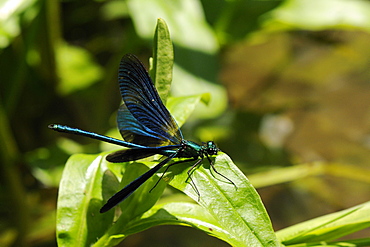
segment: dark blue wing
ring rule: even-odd
[[[143,64],[139,61],[137,57],[131,54],[126,54],[121,61],[119,71],[119,83],[121,95],[124,103],[119,109],[117,120],[119,129],[122,136],[126,141],[145,146],[154,147],[169,145],[176,145],[180,144],[183,138],[180,130],[177,124],[166,108],[163,104]]]

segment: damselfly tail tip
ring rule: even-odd
[[[53,130],[55,131],[62,132],[67,132],[66,130],[66,126],[65,126],[58,124],[50,124],[49,123],[48,128]]]
[[[57,124],[49,124],[48,127],[50,129],[56,129],[57,128]]]

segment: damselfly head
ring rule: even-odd
[[[219,150],[216,145],[213,141],[209,141],[205,144],[207,152],[210,155],[217,155],[217,154]]]

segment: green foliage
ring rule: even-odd
[[[369,29],[370,6],[368,1],[333,0],[237,1],[212,0],[170,1],[159,0],[97,1],[66,1],[6,0],[0,2],[0,218],[0,246],[55,246],[55,224],[57,188],[64,170],[58,202],[58,242],[62,245],[70,245],[79,239],[83,244],[117,243],[128,236],[159,225],[179,225],[192,227],[234,245],[244,246],[235,230],[240,230],[252,239],[274,238],[268,218],[257,194],[233,163],[237,164],[259,190],[276,230],[297,222],[301,223],[276,232],[278,240],[287,246],[369,246],[369,217],[368,194],[369,176],[368,133]],[[59,135],[47,129],[49,123],[62,123],[119,138],[114,116],[121,100],[116,86],[118,61],[124,53],[138,54],[144,64],[149,56],[155,25],[159,21],[157,36],[162,42],[157,42],[152,63],[153,75],[162,98],[180,126],[187,122],[182,129],[187,139],[194,140],[215,140],[221,149],[233,158],[233,162],[223,153],[214,158],[215,168],[234,182],[237,188],[213,171],[206,160],[193,172],[194,183],[201,194],[199,199],[186,174],[192,162],[172,167],[152,192],[148,193],[161,174],[149,181],[120,205],[116,213],[94,214],[111,195],[155,164],[159,158],[125,164],[110,164],[105,162],[104,155],[117,147],[77,137]],[[188,246],[198,240],[181,233],[174,238],[172,230],[159,244],[169,238]],[[266,140],[275,141],[288,122],[291,132],[271,147]],[[254,233],[245,228],[259,214],[260,219]],[[189,195],[180,197],[169,193],[178,189]],[[305,220],[344,208],[348,209],[311,220]],[[154,231],[150,230],[133,237],[137,241]],[[123,217],[120,213],[126,210],[137,216]],[[170,39],[163,20],[167,22],[174,45]],[[92,153],[96,155],[74,155],[65,163],[68,157],[77,153]],[[166,189],[161,197],[166,182],[176,189]],[[172,67],[174,72],[170,97],[170,86]],[[213,237],[204,241],[219,241]],[[257,202],[251,206],[247,199]],[[238,228],[229,229],[234,222]]]
[[[114,209],[105,214],[98,214],[99,209],[114,191],[124,186],[143,173],[148,169],[145,165],[151,166],[156,162],[133,162],[124,165],[124,172],[119,174],[117,178],[108,168],[114,165],[116,169],[124,164],[110,164],[105,161],[105,154],[100,155],[75,155],[70,158],[66,165],[60,187],[58,200],[57,221],[57,234],[59,246],[71,246],[79,244],[86,246],[114,246],[128,236],[154,226],[166,224],[191,226],[202,230],[229,243],[233,246],[243,246],[247,242],[257,246],[278,246],[277,242],[268,217],[260,198],[253,187],[245,177],[225,154],[218,155],[214,161],[216,170],[234,182],[236,186],[215,173],[206,161],[191,174],[193,185],[189,179],[187,172],[192,163],[186,163],[172,167],[163,180],[169,180],[171,185],[184,192],[198,202],[201,206],[187,202],[177,202],[168,197],[165,203],[161,203],[151,208],[161,195],[165,187],[165,183],[162,179],[153,190],[152,188],[160,178],[156,177],[148,181],[126,200],[120,204],[120,210],[115,218]]]
[[[151,77],[155,85],[163,103],[166,104],[167,100],[167,96],[169,93],[172,80],[172,72],[174,55],[173,52],[173,47],[167,25],[163,19],[158,19],[155,33],[154,37],[153,54],[153,60],[152,68],[150,72]],[[158,66],[167,66],[162,68]]]
[[[330,214],[295,225],[279,231],[277,233],[279,240],[286,246],[302,246],[302,242],[306,244],[304,246],[370,246],[370,238],[355,240],[349,240],[346,245],[346,241],[333,241],[343,237],[344,237],[350,234],[370,227],[370,202],[368,202],[339,212]]]
[[[331,0],[322,1],[318,0],[302,0],[298,1],[292,0],[287,0],[280,7],[270,12],[266,19],[269,19],[265,22],[266,30],[276,31],[279,30],[292,30],[298,28],[309,30],[321,30],[329,28],[341,29],[346,28],[351,29],[355,28],[362,29],[369,31],[370,21],[370,9],[368,4],[364,1]],[[330,12],[326,11],[329,9],[331,10]]]
[[[60,82],[57,89],[59,94],[62,95],[70,94],[79,90],[85,89],[89,87],[93,84],[101,80],[103,76],[101,67],[94,63],[92,58],[90,54],[85,50],[78,47],[74,47],[64,44],[57,48],[58,73],[61,77]]]

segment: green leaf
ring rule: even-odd
[[[188,203],[168,203],[152,207],[163,192],[165,185],[164,179],[152,190],[154,184],[158,181],[158,177],[152,178],[125,200],[116,209],[116,215],[113,210],[101,215],[99,210],[103,203],[118,190],[148,170],[148,166],[135,162],[128,165],[107,163],[103,155],[73,155],[67,162],[60,185],[57,214],[57,237],[59,246],[91,246],[113,246],[117,244],[129,235],[159,224],[169,224],[186,225],[198,228],[235,246],[245,246],[245,243],[251,243],[251,246],[279,246],[272,229],[271,224],[259,196],[247,180],[226,155],[219,155],[213,161],[218,172],[234,182],[236,186],[232,185],[228,180],[212,171],[207,161],[193,171],[191,179],[195,184],[191,184],[187,174],[189,163],[179,164],[170,168],[171,172],[165,178],[176,176],[169,182],[176,188],[182,190],[195,200],[199,200],[201,207]],[[122,178],[116,171],[122,165],[125,169],[120,186],[117,181]],[[149,166],[158,162],[144,162]]]
[[[199,103],[199,101],[203,100],[203,98],[205,102],[208,98],[209,94],[206,93],[202,94],[189,96],[175,97],[170,97],[167,103],[167,107],[176,121],[179,126],[182,126],[194,110],[195,108]]]
[[[21,33],[22,29],[21,25],[24,20],[24,16],[28,17],[28,21],[32,21],[39,13],[39,6],[37,6],[37,2],[38,1],[34,0],[6,1],[2,0],[4,1],[0,1],[0,11],[1,15],[0,22],[0,49],[7,47],[13,40],[17,36]]]
[[[181,67],[175,64],[174,69],[174,73],[173,78],[174,82],[172,86],[172,91],[173,95],[178,96],[182,96],[193,95],[201,93],[207,93],[211,96],[206,106],[201,104],[194,110],[194,116],[201,119],[210,118],[214,118],[220,115],[227,108],[228,102],[227,93],[224,87],[218,84],[212,83],[213,79],[209,80],[206,78],[201,77],[195,74],[193,70],[188,71]],[[193,61],[193,66],[213,74],[214,75],[218,73],[215,67],[209,64],[209,60],[201,57],[197,58],[190,55],[188,60]],[[212,57],[210,58],[216,60],[216,57]],[[177,56],[175,57],[181,59]]]
[[[282,30],[298,29],[319,30],[338,28],[342,29],[347,28],[363,29],[369,32],[370,22],[370,5],[368,1],[329,0],[322,1],[320,0],[302,0],[298,1],[294,0],[284,1],[284,2],[280,7],[275,9],[268,15],[266,15],[266,20],[264,24],[266,30],[271,30],[275,31]]]
[[[58,73],[61,77],[61,82],[58,86],[58,90],[62,95],[66,95],[72,93],[76,91],[81,90],[90,86],[94,83],[100,80],[103,76],[103,71],[101,67],[95,62],[91,55],[88,51],[78,47],[71,46],[67,44],[63,44],[58,47],[57,51],[58,67]]]
[[[279,244],[273,230],[269,217],[257,192],[244,175],[233,163],[229,157],[225,154],[221,154],[212,159],[214,166],[218,173],[211,167],[206,159],[203,163],[192,171],[190,180],[188,173],[189,168],[195,162],[175,165],[171,169],[171,176],[176,176],[170,183],[170,185],[182,191],[200,204],[215,220],[220,227],[227,233],[227,239],[224,239],[224,235],[220,238],[235,246],[279,246]],[[231,180],[235,185],[231,184],[225,177]]]
[[[277,232],[277,235],[279,239],[283,244],[288,245],[306,243],[313,243],[323,241],[329,241],[334,240],[366,228],[370,227],[370,202],[366,202],[366,203],[341,211],[313,219],[284,229]]]
[[[129,11],[135,26],[135,29],[140,36],[144,38],[151,39],[153,34],[154,25],[153,24],[159,17],[165,19],[171,29],[172,40],[178,45],[184,48],[200,51],[209,54],[214,53],[219,48],[216,38],[203,13],[204,13],[201,2],[197,1],[192,1],[174,0],[170,1],[162,0],[149,1],[143,0],[129,0],[127,3]]]
[[[207,213],[205,209],[198,205],[193,203],[183,202],[171,202],[167,203],[156,205],[152,208],[146,212],[140,220],[134,221],[128,225],[128,230],[129,234],[133,234],[148,228],[159,225],[183,225],[193,227],[201,230],[206,232],[211,235],[216,236],[221,239],[225,241],[229,238],[228,235],[229,233],[223,230],[211,215]]]
[[[166,184],[163,180],[160,180],[156,187],[152,190],[159,178],[155,176],[142,185],[134,194],[130,196],[120,204],[119,208],[116,207],[116,217],[114,208],[103,214],[99,213],[101,206],[115,193],[121,188],[148,170],[148,167],[140,163],[134,162],[126,166],[124,174],[117,176],[119,167],[124,167],[123,164],[113,164],[105,161],[105,154],[99,155],[73,155],[68,161],[64,170],[60,185],[57,210],[57,238],[59,246],[89,246],[94,243],[97,246],[105,246],[106,242],[115,239],[114,243],[118,243],[122,238],[126,237],[125,230],[127,224],[132,220],[139,217],[154,205],[163,192]],[[147,162],[148,165],[157,164],[157,162]],[[118,179],[121,179],[121,184],[118,183]]]
[[[172,73],[174,56],[172,43],[169,32],[168,28],[164,20],[159,18],[157,22],[157,25],[155,33],[153,51],[153,62],[151,72],[150,70],[151,77],[155,85],[161,99],[164,104],[166,104],[168,93],[169,95],[172,79]]]
[[[68,161],[65,167],[60,185],[57,209],[57,238],[58,246],[87,246],[96,241],[97,237],[102,236],[106,229],[110,226],[113,219],[113,212],[105,214],[99,214],[99,210],[103,203],[102,192],[102,184],[106,167],[105,158],[101,155],[84,155],[78,154],[71,157]]]

